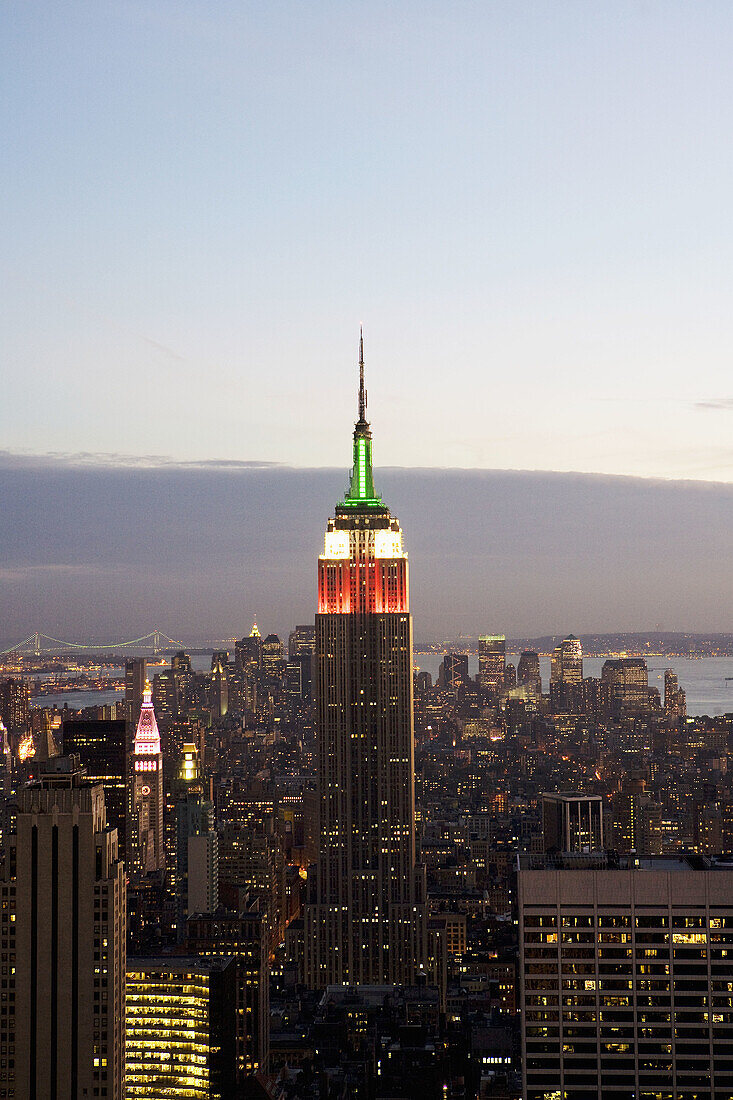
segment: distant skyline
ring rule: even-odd
[[[174,463],[238,462],[329,469],[347,464],[359,322],[363,321],[376,466],[548,470],[732,482],[733,194],[733,6],[722,2],[481,3],[343,2],[240,4],[230,2],[69,0],[63,4],[30,1],[4,7],[0,54],[0,171],[4,216],[0,338],[2,445],[17,455],[88,453],[93,465],[165,455]],[[44,523],[62,526],[51,502]],[[325,516],[311,500],[317,530]],[[652,618],[676,618],[668,606]],[[80,544],[100,534],[78,531]]]
[[[350,422],[339,432],[345,457],[340,469],[312,470],[287,467],[178,466],[136,468],[0,455],[2,633],[8,645],[37,629],[68,641],[115,641],[137,637],[156,627],[184,640],[238,636],[249,632],[255,617],[263,634],[274,630],[283,638],[296,623],[312,622],[316,606],[316,569],[326,521],[347,487]],[[376,466],[375,485],[402,525],[410,561],[411,604],[416,640],[501,632],[510,637],[610,631],[731,631],[733,597],[727,552],[733,508],[733,486],[588,475],[521,472],[388,469]]]

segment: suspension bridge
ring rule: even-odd
[[[161,630],[156,628],[139,638],[107,643],[66,641],[35,631],[26,638],[0,651],[0,657],[15,652],[33,653],[37,656],[48,653],[86,652],[85,653],[130,651],[134,648],[151,649],[155,655],[170,647],[183,647],[183,641],[173,639]]]

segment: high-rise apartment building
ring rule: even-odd
[[[479,638],[478,663],[479,668],[478,677],[481,686],[491,692],[497,692],[503,690],[506,659],[506,640],[504,635],[484,635]]]
[[[307,985],[412,983],[423,962],[426,936],[424,871],[415,860],[412,632],[408,593],[408,565],[399,524],[373,488],[372,435],[367,420],[362,342],[360,354],[359,414],[353,437],[353,466],[349,490],[328,525],[318,571],[319,600],[316,628],[317,765],[320,827],[318,861],[310,871],[305,922],[305,974]]]
[[[733,1093],[733,986],[730,961],[733,948],[733,870],[700,857],[622,860],[616,867],[599,865],[569,870],[527,865],[533,857],[525,857],[518,876],[524,1100],[660,1100],[729,1100]]]
[[[164,799],[163,782],[163,761],[160,736],[153,706],[151,687],[146,685],[136,730],[132,756],[128,770],[128,800],[129,818],[127,831],[129,872],[132,879],[136,880],[152,872],[163,870],[165,866],[165,856],[163,826]]]
[[[121,1100],[124,1094],[125,884],[124,865],[118,858],[116,830],[107,827],[103,787],[87,784],[68,758],[57,758],[46,766],[51,770],[19,793],[14,831],[4,838],[0,954],[3,987],[0,999],[0,1096],[46,1100],[52,1097],[104,1097]]]

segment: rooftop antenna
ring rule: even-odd
[[[359,365],[360,371],[359,402],[359,421],[364,423],[367,404],[367,394],[364,383],[364,363],[363,340],[363,326],[360,325]]]

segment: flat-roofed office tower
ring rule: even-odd
[[[624,858],[613,867],[600,860],[570,858],[575,869],[558,869],[557,859],[546,866],[536,857],[522,855],[518,883],[524,1100],[590,1100],[729,1100],[733,1095],[733,869],[699,857]]]
[[[531,684],[536,684],[538,694],[541,694],[541,675],[540,670],[539,657],[536,651],[524,650],[520,656],[517,668],[517,682],[520,685]]]
[[[506,662],[506,640],[504,635],[485,635],[479,637],[479,646],[478,655],[479,673],[478,677],[480,685],[491,692],[500,691],[503,687]]]
[[[582,646],[578,638],[569,634],[554,650],[551,656],[551,683],[580,684],[583,678],[583,663]]]
[[[146,682],[146,663],[145,658],[133,658],[125,662],[125,715],[128,726],[128,739],[131,744],[138,721]]]
[[[588,795],[572,793],[542,793],[543,847],[545,853],[586,853],[602,851],[604,847],[603,818],[603,801],[601,795]]]
[[[125,898],[125,868],[118,858],[116,830],[107,826],[103,785],[87,785],[70,758],[56,758],[45,766],[52,769],[19,793],[15,832],[6,838],[2,891],[0,1035],[3,1050],[0,1062],[0,1096],[45,1100],[87,1096],[121,1100],[124,1094]]]
[[[76,719],[64,721],[62,728],[63,755],[78,757],[80,766],[84,771],[89,783],[101,782],[104,788],[106,817],[109,826],[117,829],[118,847],[120,858],[124,858],[126,847],[126,722],[122,719]]]
[[[319,818],[319,859],[309,874],[305,937],[305,972],[307,984],[314,989],[337,983],[360,984],[413,983],[423,960],[425,933],[424,870],[415,863],[412,631],[408,600],[408,567],[400,526],[374,489],[372,467],[372,435],[367,421],[362,345],[360,341],[359,417],[353,435],[353,467],[349,490],[328,525],[318,571],[319,592],[316,622],[316,670]]]

